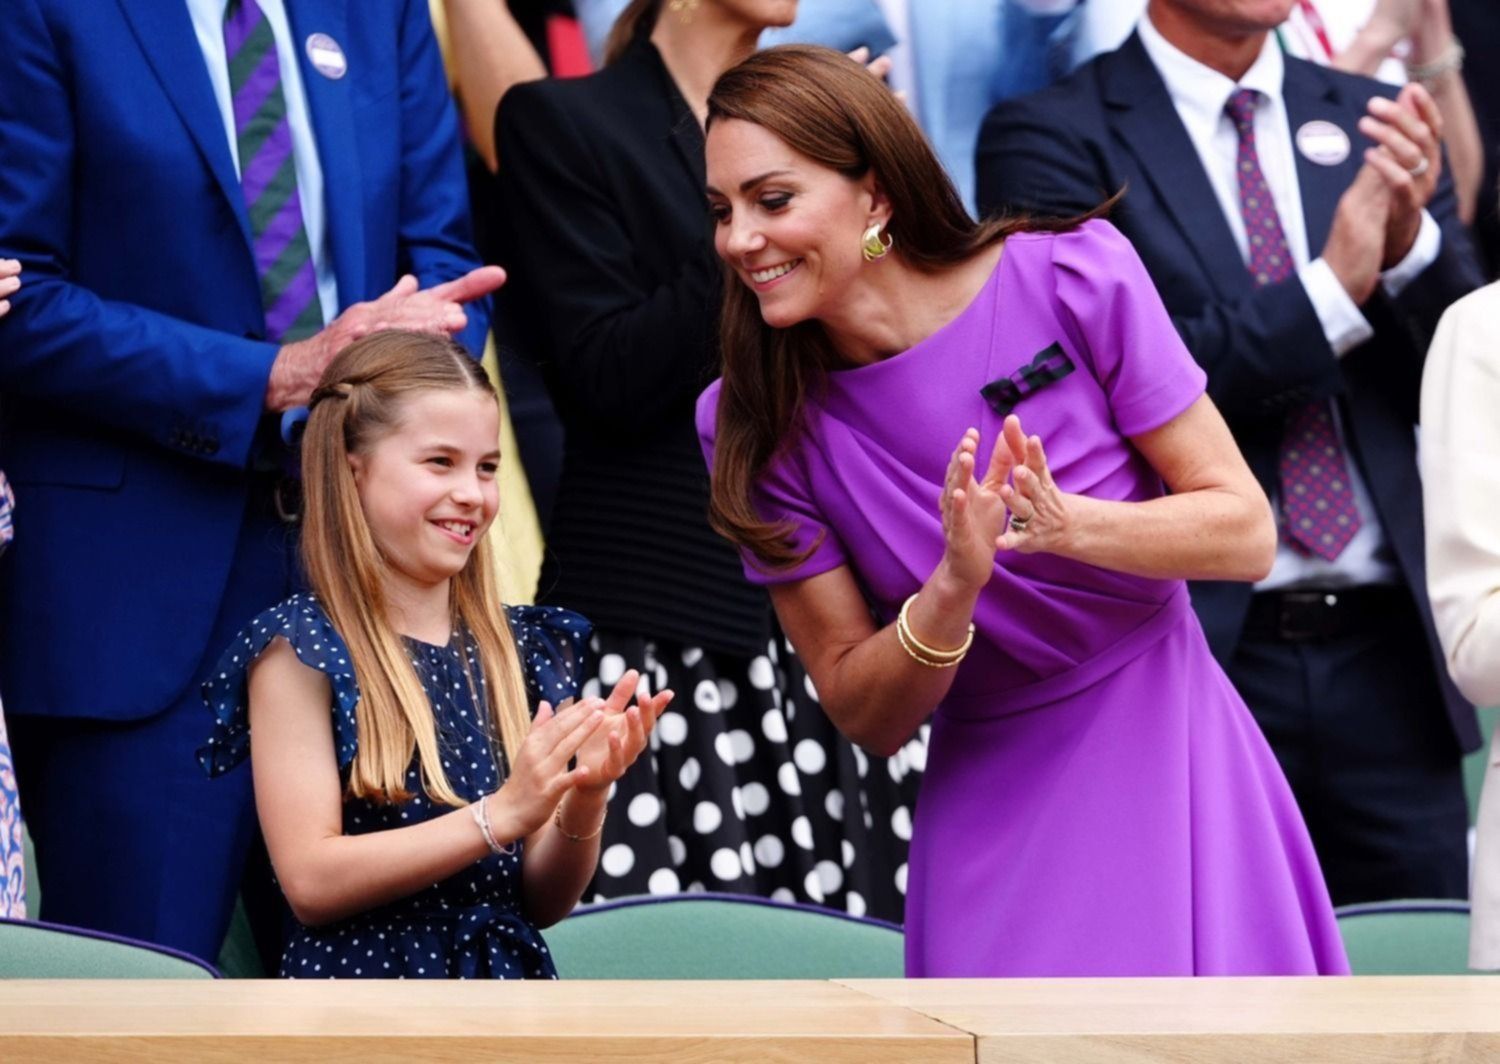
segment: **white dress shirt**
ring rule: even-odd
[[[1322,326],[1326,341],[1336,357],[1344,357],[1373,336],[1373,329],[1322,258],[1311,258],[1290,125],[1282,95],[1284,60],[1274,36],[1268,34],[1260,56],[1238,83],[1186,55],[1162,37],[1146,16],[1137,26],[1143,45],[1162,78],[1208,176],[1243,258],[1248,262],[1249,251],[1236,175],[1239,135],[1224,109],[1234,91],[1245,87],[1261,94],[1254,127],[1257,153],[1302,284]],[[1360,530],[1334,562],[1306,555],[1281,542],[1271,574],[1256,590],[1301,586],[1324,588],[1398,582],[1399,575],[1362,475],[1347,443],[1335,404],[1334,420],[1348,459],[1352,492],[1363,521]],[[1425,211],[1417,240],[1407,257],[1382,275],[1382,286],[1393,297],[1437,258],[1442,236],[1434,220]],[[1308,358],[1326,357],[1314,350]]]
[[[337,285],[327,236],[323,177],[302,80],[298,54],[283,0],[257,0],[275,39],[290,132],[299,199],[314,267],[319,301],[326,323],[337,317],[339,307]],[[224,124],[231,155],[239,174],[238,139],[234,115],[223,26],[228,0],[186,0]]]

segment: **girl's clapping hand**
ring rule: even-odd
[[[608,718],[603,699],[593,698],[582,700],[555,713],[548,702],[541,703],[529,734],[519,751],[505,784],[484,800],[490,803],[490,814],[498,838],[512,840],[528,836],[546,823],[567,791],[587,781],[593,769],[584,763],[570,770],[569,763],[586,743],[604,727]]]
[[[671,690],[664,690],[653,696],[637,693],[641,677],[636,670],[628,670],[616,684],[604,704],[606,723],[591,735],[579,750],[578,765],[588,770],[587,776],[576,785],[579,792],[602,792],[623,775],[645,748],[655,723],[675,695]],[[629,704],[634,693],[637,704]]]

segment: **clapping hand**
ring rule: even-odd
[[[582,763],[570,770],[569,763],[606,722],[605,701],[595,698],[581,700],[554,713],[550,703],[541,702],[531,729],[516,756],[504,785],[483,800],[490,803],[490,814],[499,837],[512,840],[530,835],[548,821],[567,791],[589,781],[592,768]]]
[[[1011,463],[1009,450],[1003,436],[996,441],[987,470],[981,480],[975,478],[975,459],[980,437],[977,428],[969,428],[951,455],[940,500],[946,545],[945,560],[951,572],[966,586],[978,588],[986,584],[993,572],[994,556],[1006,521],[1007,507],[1000,490],[1005,484]]]
[[[1422,212],[1433,197],[1442,168],[1441,149],[1443,126],[1441,114],[1430,93],[1420,84],[1412,83],[1404,87],[1395,101],[1378,96],[1369,101],[1368,114],[1361,119],[1358,128],[1378,145],[1365,151],[1365,164],[1382,176],[1391,196],[1381,267],[1387,270],[1401,261],[1410,251],[1420,229]]]
[[[1012,482],[1001,485],[1000,494],[1010,512],[1010,517],[999,543],[1001,549],[1017,551],[1021,553],[1058,552],[1065,540],[1070,524],[1069,496],[1058,488],[1052,476],[1040,437],[1025,435],[1018,416],[1010,415],[1005,421],[1001,438],[1006,447]]]
[[[601,793],[620,778],[644,750],[657,720],[675,695],[671,690],[664,690],[653,696],[637,693],[641,675],[635,670],[628,670],[616,684],[603,704],[605,723],[587,739],[578,752],[578,765],[587,769],[587,775],[576,786],[581,793]],[[636,696],[634,705],[630,705],[632,695]]]

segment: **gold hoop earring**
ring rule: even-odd
[[[669,0],[669,9],[680,17],[683,23],[691,23],[694,15],[700,4],[700,0]]]
[[[877,223],[870,226],[864,233],[862,237],[861,248],[862,255],[867,262],[874,262],[884,257],[890,250],[894,243],[894,236],[889,233],[882,233],[882,225]]]

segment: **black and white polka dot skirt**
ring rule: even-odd
[[[629,668],[639,669],[653,692],[669,686],[677,695],[657,725],[650,748],[615,786],[603,835],[600,866],[587,897],[600,901],[633,894],[720,891],[812,903],[898,922],[902,921],[908,845],[919,779],[926,760],[927,726],[891,759],[871,758],[840,735],[818,703],[812,681],[779,632],[763,654],[747,659],[680,644],[605,631],[593,636],[594,671],[584,688],[586,696],[608,688]]]

